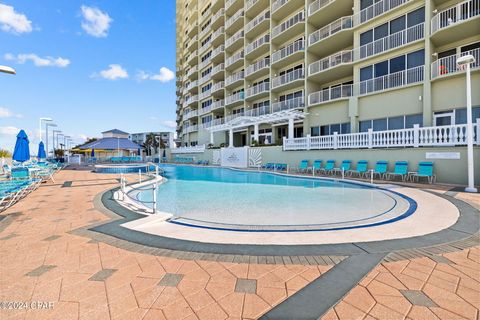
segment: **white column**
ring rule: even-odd
[[[233,138],[233,129],[229,129],[229,147],[234,147]]]
[[[255,123],[257,124],[254,124],[254,137],[253,137],[256,142],[258,143],[259,141],[259,124]]]
[[[473,129],[472,120],[472,108],[471,85],[471,77],[470,62],[466,64],[466,81],[467,81],[466,85],[467,91],[466,90],[467,106],[467,151],[468,173],[468,185],[465,191],[475,193],[477,192],[477,188],[475,188],[474,179],[474,175],[473,138],[474,133]]]
[[[288,139],[293,139],[294,137],[294,119],[292,118],[290,118],[288,122]]]
[[[210,144],[214,144],[214,135],[213,131],[210,131]]]

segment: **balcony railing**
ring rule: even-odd
[[[211,31],[211,26],[209,25],[199,33],[199,37],[200,39],[204,37],[202,36],[204,36]]]
[[[187,62],[190,63],[193,59],[197,59],[198,57],[198,53],[196,49],[195,51],[191,53],[187,59]]]
[[[191,96],[188,100],[187,98],[186,101],[187,105],[188,105],[198,102],[198,95],[193,95],[195,96]]]
[[[243,112],[239,112],[234,114],[227,115],[225,118],[225,121],[226,123],[236,118],[237,118],[245,116],[245,112],[241,111]]]
[[[238,19],[243,18],[244,14],[244,12],[245,11],[242,10],[238,11],[231,17],[227,20],[226,20],[225,24],[225,28],[228,28],[235,23]]]
[[[239,71],[241,72],[238,72],[229,76],[225,79],[225,83],[227,86],[231,84],[244,79],[244,71]]]
[[[246,52],[246,54],[248,54],[252,52],[259,47],[265,44],[269,43],[270,39],[270,35],[269,34],[265,34],[267,35],[262,36],[251,43],[247,45],[245,50]]]
[[[172,148],[171,151],[172,154],[185,154],[198,153],[202,153],[204,152],[206,148],[204,144],[202,145],[192,146],[188,147],[184,147]]]
[[[353,62],[353,50],[346,51],[342,51],[334,54],[330,56],[315,62],[309,65],[309,75],[312,75],[321,72],[339,65],[345,64],[349,64]]]
[[[269,9],[266,9],[252,20],[245,26],[245,32],[247,33],[258,25],[262,22],[270,18],[270,13]]]
[[[188,90],[192,90],[191,89],[198,86],[198,81],[196,80],[191,82],[188,84],[188,85],[186,89]]]
[[[255,108],[245,111],[245,116],[250,117],[256,117],[261,116],[272,113],[271,107],[269,106],[265,106],[261,107]]]
[[[210,105],[210,106],[202,108],[201,107],[198,111],[198,115],[200,116],[205,114],[211,112],[212,108],[212,105]]]
[[[244,52],[242,49],[242,51],[237,53],[230,57],[226,59],[225,63],[225,67],[227,67],[231,65],[244,58]]]
[[[198,68],[199,67],[195,66],[191,68],[190,68],[188,72],[187,73],[187,77],[190,77],[193,73],[198,72]]]
[[[305,16],[304,11],[300,11],[289,19],[285,21],[279,25],[274,27],[272,30],[272,38],[276,37],[288,29],[292,27],[297,24],[305,21]],[[273,10],[273,5],[272,7],[272,12]]]
[[[352,29],[353,27],[353,20],[352,16],[349,16],[340,18],[326,26],[314,32],[309,35],[309,45],[312,45],[339,32],[343,30]]]
[[[215,48],[212,52],[211,57],[210,55],[210,59],[212,59],[217,56],[217,55],[222,54],[224,53],[225,49],[224,45],[220,45],[219,47]]]
[[[223,89],[225,85],[226,84],[222,81],[217,83],[216,83],[212,85],[211,92],[216,92]]]
[[[225,41],[225,48],[227,48],[237,41],[238,40],[243,38],[244,36],[244,32],[245,31],[241,30],[237,32]]]
[[[272,13],[276,11],[290,0],[277,0],[272,3]]]
[[[432,18],[431,23],[431,33],[433,34],[439,30],[450,26],[473,18],[480,15],[480,0],[468,0],[457,4],[454,6],[446,9],[439,12]]]
[[[371,79],[358,83],[359,91],[359,95],[375,92],[388,90],[388,89],[400,87],[424,81],[424,66],[419,66],[412,68],[408,69],[394,73],[379,77]]]
[[[202,128],[210,128],[210,127],[219,125],[224,124],[224,118],[219,118],[217,119],[212,119],[211,121],[203,123],[199,126]]]
[[[224,63],[222,63],[212,68],[211,74],[212,76],[220,72],[224,72],[224,67],[225,67]]]
[[[199,69],[203,69],[205,67],[209,64],[211,63],[211,54],[210,57],[209,57],[203,61],[199,64]]]
[[[261,0],[248,0],[247,2],[246,0],[245,9],[247,12],[253,5],[259,1]]]
[[[225,11],[222,7],[222,9],[218,10],[218,12],[213,15],[211,19],[211,23],[213,23],[219,18],[223,18],[224,14],[225,16]]]
[[[407,44],[424,38],[424,28],[426,24],[423,23],[410,27],[406,29],[392,34],[388,36],[362,46],[359,49],[359,58],[361,59],[375,55]]]
[[[312,15],[324,7],[336,0],[316,0],[309,5],[308,10],[308,15],[310,16]],[[341,1],[343,0],[339,0]]]
[[[284,47],[277,51],[272,54],[272,63],[278,62],[279,61],[297,52],[302,51],[305,49],[305,44],[303,40],[299,41],[296,41]]]
[[[268,82],[263,82],[247,89],[246,94],[247,97],[251,97],[261,93],[268,92],[270,89],[270,83]]]
[[[344,85],[333,87],[309,94],[308,101],[309,106],[310,106],[330,101],[350,97],[353,95],[353,84],[347,84],[349,85]]]
[[[208,90],[200,93],[199,94],[199,100],[202,100],[210,96],[211,96],[211,89]]]
[[[186,134],[187,133],[194,132],[198,131],[198,125],[194,124],[196,125],[191,125],[187,127],[185,127]]]
[[[235,103],[241,101],[243,101],[245,96],[244,92],[239,92],[232,95],[226,97],[225,101],[225,105],[227,105]]]
[[[413,128],[409,128],[396,130],[376,131],[370,129],[366,132],[357,133],[341,134],[334,133],[333,135],[319,136],[289,139],[284,138],[283,151],[300,150],[315,150],[338,149],[387,148],[423,147],[462,146],[467,144],[467,124],[427,127],[421,127],[416,124]],[[473,130],[474,134],[473,139],[475,144],[480,145],[480,118],[474,123]]]
[[[208,74],[198,80],[199,85],[201,85],[210,80],[211,78],[211,73]]]
[[[193,117],[197,117],[198,115],[198,111],[196,110],[190,110],[189,112],[184,114],[184,120],[185,120],[189,119]]]
[[[218,100],[213,102],[211,108],[212,106],[212,111],[215,110],[222,108],[225,106],[225,102],[224,99],[220,99],[222,100]]]
[[[439,77],[463,72],[466,70],[465,66],[459,66],[456,62],[459,57],[469,54],[474,56],[476,61],[470,65],[472,69],[476,69],[480,68],[480,48],[472,50],[458,54],[445,57],[439,59],[431,64],[431,78],[434,79]]]
[[[296,109],[300,108],[304,108],[305,104],[304,103],[304,98],[302,97],[298,97],[296,98],[290,99],[278,102],[273,103],[272,106],[272,113],[278,112],[286,110]]]
[[[217,38],[217,37],[225,34],[225,29],[223,26],[219,28],[212,34],[212,38],[211,36],[212,41]]]
[[[381,0],[362,10],[355,16],[355,25],[358,25],[364,23],[388,12],[408,2],[413,0]]]
[[[304,69],[303,68],[301,69],[297,69],[277,77],[273,78],[272,88],[280,87],[280,86],[296,81],[300,79],[304,79],[305,75],[304,73]]]
[[[253,64],[248,66],[245,71],[245,76],[247,76],[256,72],[264,68],[268,68],[270,65],[270,60],[269,58],[265,58],[265,59],[260,60]]]

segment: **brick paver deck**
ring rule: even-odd
[[[185,260],[146,254],[115,247],[97,240],[69,233],[73,230],[110,219],[94,208],[93,199],[98,193],[118,185],[117,176],[94,174],[87,171],[64,170],[56,175],[56,184],[46,184],[2,214],[8,216],[0,222],[0,302],[30,301],[53,302],[53,308],[45,310],[24,309],[18,310],[0,309],[0,319],[256,319],[335,266],[291,265],[219,262],[215,261]],[[479,319],[480,291],[480,246],[431,258],[421,258],[380,264],[341,301],[322,318],[329,319]],[[478,195],[473,196],[459,193],[457,197],[480,207]],[[63,183],[67,181],[72,181],[71,186]]]

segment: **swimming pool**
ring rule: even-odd
[[[101,164],[95,165],[95,172],[100,173],[110,173],[108,174],[117,173],[115,174],[124,173],[136,173],[140,172],[145,173],[148,171],[156,170],[154,166],[143,163],[139,163],[137,164]]]
[[[174,215],[168,222],[196,227],[242,231],[315,231],[345,229],[367,227],[394,222],[412,214],[416,208],[416,201],[394,191],[348,181],[289,176],[264,172],[234,170],[225,168],[172,165],[163,165],[164,175],[167,181],[159,187],[157,195],[157,209]],[[151,201],[152,193],[143,191],[135,194],[139,201]]]

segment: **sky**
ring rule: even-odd
[[[0,64],[16,68],[17,75],[0,73],[0,149],[13,150],[16,135],[21,128],[29,135],[32,151],[36,152],[39,140],[39,117],[50,117],[62,132],[72,137],[77,144],[89,137],[100,137],[102,131],[117,128],[127,132],[162,131],[175,131],[175,0],[137,0],[133,1],[115,0],[78,1],[40,0],[0,0]]]

